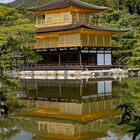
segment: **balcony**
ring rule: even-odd
[[[62,42],[54,41],[50,42],[52,41],[47,42],[49,41],[38,41],[37,43],[36,41],[35,48],[57,48],[66,47],[70,47],[81,46],[82,44],[82,42],[80,41],[75,41],[77,42],[71,41],[66,41]]]
[[[73,23],[74,24],[83,24],[96,26],[100,24],[100,21],[97,19],[89,18],[85,17],[87,18],[82,17],[72,16],[73,17],[68,17],[67,20],[60,18],[59,20],[58,18],[56,19],[52,18],[52,20],[44,19],[36,19],[36,26],[37,28],[46,27],[60,26],[64,25],[68,25]]]
[[[66,41],[62,42],[61,40],[61,42],[57,41],[48,41],[50,42],[46,41],[40,41],[36,42],[35,46],[36,50],[38,47],[38,49],[47,48],[56,48],[71,47],[79,47],[83,46],[94,47],[92,46],[96,47],[109,47],[116,48],[117,46],[116,42],[115,44],[111,43],[109,43],[105,45],[101,45],[99,46],[97,43],[93,42],[87,42],[80,40],[82,41]],[[106,43],[101,43],[104,44]]]

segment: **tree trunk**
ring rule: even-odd
[[[130,14],[133,14],[133,9],[131,5],[129,3],[128,7],[128,10]]]
[[[138,4],[136,8],[137,10],[137,14],[140,15],[140,8]]]

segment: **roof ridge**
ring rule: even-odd
[[[80,0],[56,0],[52,2],[50,2],[48,3],[37,7],[29,8],[30,11],[44,11],[51,10],[55,9],[64,8],[70,5],[74,5],[80,7],[93,10],[106,10],[107,8],[108,7],[94,5],[89,3],[84,2]]]

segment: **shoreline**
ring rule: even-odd
[[[46,71],[45,70],[41,71],[24,71],[14,72],[12,75],[15,77],[17,77],[21,79],[89,79],[93,78],[91,79],[98,78],[115,78],[113,79],[120,78],[124,78],[129,76],[129,74],[128,70],[116,69],[112,69],[108,70],[94,70],[90,71],[84,70],[85,71],[79,70],[54,70],[48,71],[50,70]]]

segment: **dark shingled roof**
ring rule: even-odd
[[[28,9],[31,11],[45,11],[50,10],[63,8],[67,7],[71,5],[75,5],[74,6],[88,9],[93,10],[105,10],[108,8],[106,7],[93,5],[79,0],[57,0],[55,1],[50,3],[40,6]]]
[[[75,24],[69,24],[71,25],[61,26],[46,28],[40,28],[36,29],[36,33],[45,33],[54,32],[58,32],[63,31],[76,29],[81,28],[83,28],[95,30],[107,31],[116,32],[125,32],[130,30],[124,29],[115,29],[109,28],[98,26],[91,26],[87,25]]]

